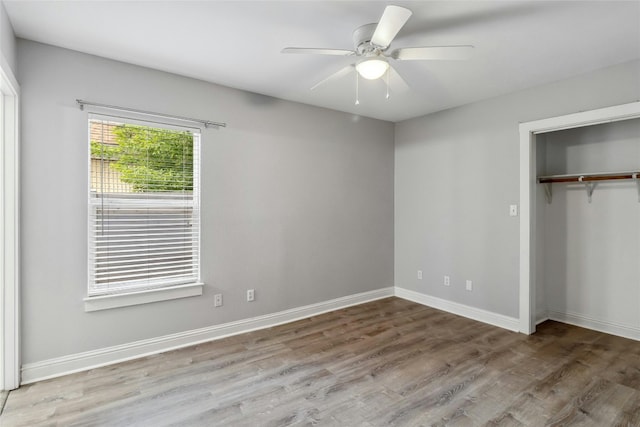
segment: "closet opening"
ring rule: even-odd
[[[536,325],[548,319],[555,320],[630,338],[640,340],[640,188],[640,101],[618,106],[520,124],[520,191],[521,195],[520,242],[520,331],[527,334],[535,333]]]

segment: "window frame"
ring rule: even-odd
[[[200,174],[202,129],[197,127],[184,125],[177,119],[175,124],[162,121],[140,119],[135,115],[115,115],[98,112],[89,112],[86,119],[87,131],[87,236],[87,278],[86,295],[84,299],[85,311],[89,312],[161,301],[202,295],[204,285],[201,279],[201,239],[202,233],[200,221],[201,180]],[[193,147],[194,153],[193,176],[192,214],[198,225],[197,235],[193,236],[195,248],[197,252],[196,279],[192,281],[180,281],[163,285],[146,287],[133,286],[128,289],[124,287],[109,293],[91,293],[93,253],[95,247],[92,242],[92,222],[94,218],[91,188],[91,124],[95,120],[112,122],[178,131],[189,131],[193,136]]]

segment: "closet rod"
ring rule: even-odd
[[[618,180],[636,179],[640,178],[640,171],[633,171],[631,172],[599,173],[585,174],[558,175],[542,176],[538,178],[538,182],[543,184],[550,183],[582,182],[595,181]]]
[[[92,102],[79,99],[75,99],[81,110],[83,110],[85,105],[98,107],[112,110],[130,112],[136,113],[149,116],[172,119],[203,124],[207,128],[211,126],[220,127],[226,127],[226,123],[222,122],[216,122],[207,120],[191,118],[166,114],[147,111],[111,105]]]

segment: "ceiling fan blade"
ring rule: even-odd
[[[330,81],[335,80],[348,74],[354,69],[354,65],[349,65],[320,81],[310,88],[310,90],[314,90],[318,87]]]
[[[313,48],[305,48],[289,47],[282,49],[281,53],[306,54],[334,55],[337,56],[348,56],[356,54],[354,51],[341,49],[335,49]]]
[[[388,47],[397,34],[407,21],[412,14],[411,10],[402,7],[391,5],[387,5],[371,39],[371,43],[377,46],[384,48]]]
[[[392,67],[390,67],[390,80],[389,84],[391,89],[395,92],[405,92],[409,90],[409,85],[399,73]]]
[[[397,60],[461,60],[468,59],[472,54],[474,47],[470,45],[460,45],[458,46],[447,46],[400,48],[393,51],[390,56]]]

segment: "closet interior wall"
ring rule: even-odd
[[[536,313],[538,320],[549,318],[640,339],[640,204],[637,184],[631,180],[598,182],[589,203],[584,183],[554,183],[552,202],[547,203],[542,185],[538,184],[536,229],[537,245]],[[536,167],[538,175],[575,174],[605,172],[640,171],[640,118],[622,121],[589,126],[538,135],[536,143]]]

